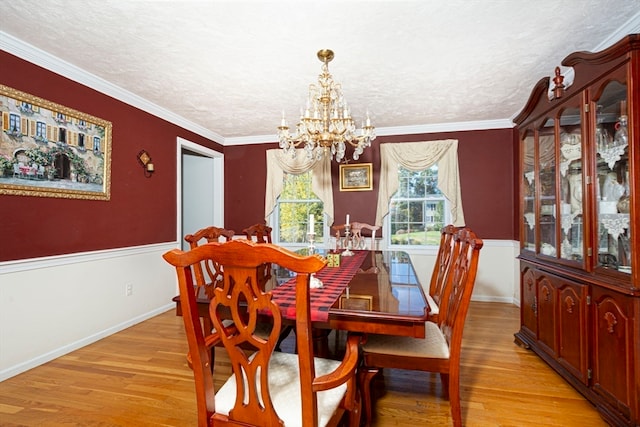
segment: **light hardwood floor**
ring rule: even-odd
[[[0,383],[0,425],[4,427],[21,426],[196,426],[196,413],[192,376],[185,360],[187,348],[181,319],[170,311],[34,369]],[[518,308],[512,305],[497,303],[472,302],[463,340],[461,391],[463,420],[466,426],[606,426],[593,407],[534,354],[513,344],[513,334],[518,328]],[[451,425],[448,401],[444,399],[438,377],[428,373],[385,369],[384,376],[375,383],[377,396],[375,426],[442,426]],[[216,383],[220,385],[230,367],[222,351],[218,351],[216,361]]]

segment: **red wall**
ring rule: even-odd
[[[372,163],[374,171],[373,191],[339,192],[339,165],[334,162],[332,166],[332,176],[334,191],[335,223],[343,223],[348,212],[352,221],[375,223],[380,164],[379,145],[384,143],[399,142],[425,141],[451,138],[459,141],[458,153],[463,205],[466,222],[482,238],[493,239],[517,240],[515,217],[517,209],[514,169],[516,154],[516,133],[514,129],[499,129],[447,133],[377,137],[372,147],[366,150],[357,163]],[[266,183],[266,170],[265,149],[277,148],[276,144],[225,147],[225,227],[239,231],[251,224],[262,221],[264,214],[264,190]]]
[[[113,123],[111,186],[111,201],[101,201],[0,195],[0,261],[4,261],[173,241],[176,237],[176,140],[178,136],[218,151],[224,151],[219,144],[87,87],[4,52],[0,51],[0,83],[53,102],[109,121]],[[380,159],[378,145],[387,142],[423,141],[450,138],[458,139],[462,193],[466,222],[482,237],[488,239],[518,239],[515,225],[516,195],[514,172],[517,138],[513,129],[492,130],[384,137],[378,137],[358,162],[374,164],[374,191],[356,192],[339,192],[338,164],[332,166],[336,222],[341,223],[348,212],[353,220],[374,223]],[[225,227],[239,231],[264,218],[265,152],[276,143],[225,147]],[[144,147],[152,156],[156,171],[151,178],[145,178],[137,159],[138,152]]]
[[[108,96],[4,52],[0,51],[0,83],[22,91],[111,122],[113,126],[112,143],[111,200],[103,201],[0,195],[0,261],[21,259],[86,251],[133,246],[176,240],[176,138],[179,136],[221,152],[223,147],[214,142]],[[156,170],[151,178],[145,178],[136,154],[142,149],[146,149],[152,157]]]

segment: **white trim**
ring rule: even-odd
[[[167,251],[178,247],[178,241],[168,242],[121,248],[83,252],[60,255],[0,262],[0,275],[4,274],[35,270],[45,268],[56,267],[65,265],[82,263],[113,258],[124,257],[160,251]]]
[[[391,247],[381,248],[381,250],[398,251],[403,251],[410,255],[436,255],[438,251],[438,246],[425,246],[421,247],[417,246],[411,246],[395,245]],[[519,249],[520,245],[519,241],[510,240],[488,239],[483,239],[483,247],[506,247],[515,249]]]
[[[226,138],[217,133],[192,122],[172,112],[63,60],[33,46],[4,32],[0,31],[0,49],[86,86],[168,121],[225,146],[260,144],[271,142],[276,143],[277,138],[276,134]],[[376,128],[377,136],[419,134],[507,128],[513,128],[514,124],[511,118],[485,121],[432,124],[423,125]]]
[[[177,146],[176,160],[177,164],[176,171],[176,200],[177,206],[176,239],[181,246],[182,238],[182,150],[186,149],[191,151],[213,159],[214,163],[214,180],[213,185],[214,189],[214,193],[220,196],[216,202],[216,206],[214,214],[214,218],[219,222],[213,225],[224,227],[224,154],[177,136]]]
[[[4,32],[0,31],[0,48],[13,55],[61,75],[135,107],[175,124],[220,144],[224,144],[224,137],[216,133],[190,121],[133,93],[128,91],[63,60],[33,46]]]
[[[482,296],[476,296],[472,295],[471,301],[486,302],[508,303],[511,304],[515,305],[519,307],[520,305],[520,301],[513,298],[505,297]]]
[[[0,30],[0,48],[18,57],[49,70],[141,109],[204,137],[212,140],[224,146],[233,146],[277,142],[276,134],[226,138],[215,132],[209,130],[155,104],[67,62],[33,46]],[[380,136],[418,134],[511,128],[515,127],[513,120],[521,111],[517,111],[509,118],[492,120],[431,124],[422,125],[376,128],[376,134]],[[638,12],[593,49],[594,52],[602,50],[629,34],[640,32],[640,12]],[[572,78],[573,69],[566,71]]]
[[[175,308],[175,303],[170,303],[163,306],[138,316],[94,334],[72,343],[65,345],[47,353],[10,367],[10,368],[0,371],[0,382],[55,359],[85,346],[91,344],[134,325]]]
[[[611,46],[623,38],[627,35],[636,33],[640,32],[640,12],[638,12],[633,16],[625,23],[621,26],[615,29],[615,31],[608,37],[591,50],[597,52],[605,49]]]
[[[511,118],[509,119],[501,119],[481,121],[458,122],[420,125],[376,128],[376,136],[388,136],[418,134],[423,134],[479,130],[500,129],[512,129],[515,125]],[[256,144],[271,142],[276,143],[278,140],[276,134],[264,135],[241,137],[235,137],[225,138],[224,146],[232,146]]]

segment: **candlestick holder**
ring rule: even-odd
[[[308,232],[307,235],[308,246],[307,247],[310,255],[315,253],[315,232]]]
[[[352,247],[351,234],[350,230],[350,226],[349,224],[345,224],[345,251],[342,252],[342,256],[352,256],[355,254],[351,251]]]

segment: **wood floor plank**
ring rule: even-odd
[[[186,363],[187,346],[181,318],[167,312],[100,341],[0,383],[0,427],[29,426],[155,426],[196,426],[196,411],[192,373]],[[592,405],[563,380],[534,354],[513,344],[513,334],[519,327],[519,308],[509,304],[472,302],[463,340],[461,379],[462,416],[466,426],[562,426],[601,427],[606,425]],[[373,382],[376,395],[375,426],[451,426],[450,408],[437,375],[421,372],[388,369]],[[221,385],[230,371],[228,359],[222,351],[217,351],[214,380],[217,386]]]

